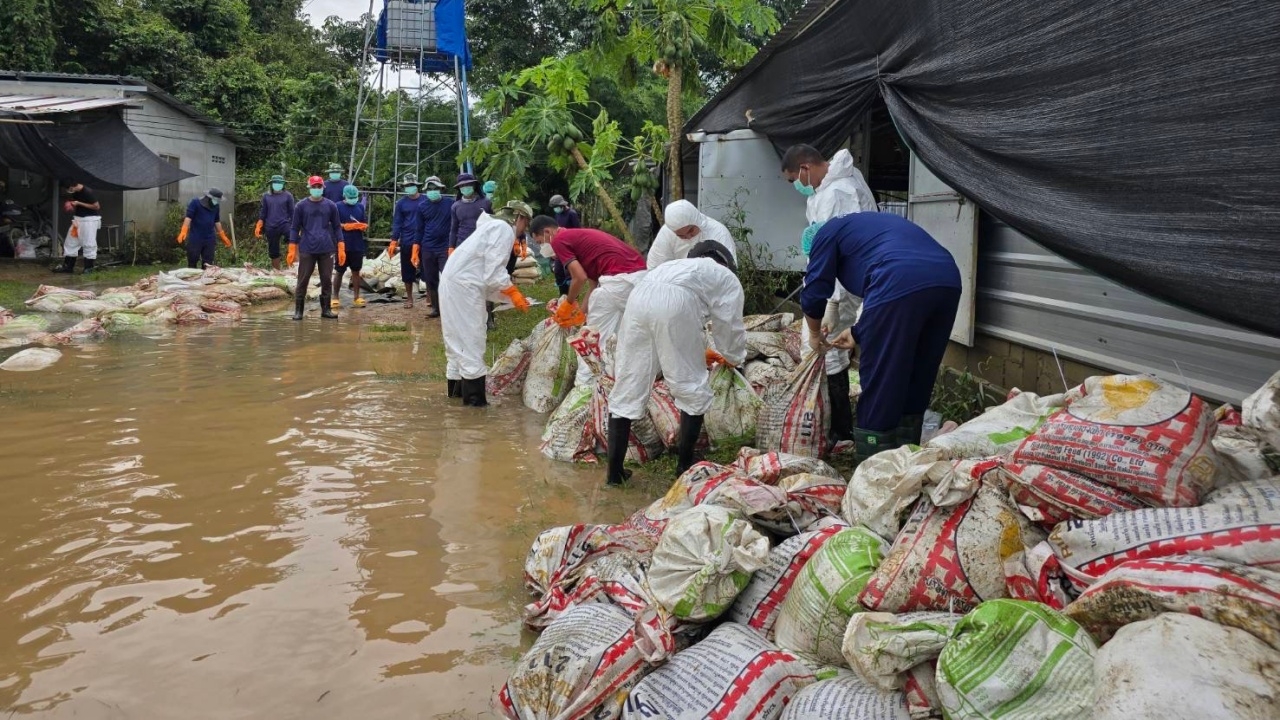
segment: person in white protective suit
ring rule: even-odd
[[[475,232],[449,256],[440,277],[441,322],[446,354],[446,375],[450,397],[461,397],[465,406],[487,406],[485,386],[488,369],[484,357],[487,323],[487,299],[498,293],[505,294],[516,308],[527,312],[530,304],[512,281],[506,269],[518,234],[525,231],[533,214],[529,205],[519,201],[511,201],[494,215],[480,214]]]
[[[708,240],[716,241],[725,247],[736,265],[736,244],[728,229],[720,222],[705,215],[687,200],[677,200],[666,207],[664,213],[664,223],[650,247],[647,257],[647,268],[651,270],[668,261],[686,258],[693,247],[698,243]]]
[[[570,328],[585,324],[597,332],[601,346],[616,334],[630,293],[646,272],[645,258],[634,247],[603,231],[587,228],[561,228],[555,218],[540,215],[531,222],[531,233],[540,245],[540,252],[549,259],[559,259],[571,280],[564,297],[547,305],[559,327]],[[575,383],[580,386],[592,383],[593,375],[588,364],[580,356]],[[614,369],[610,367],[604,371],[612,376]]]
[[[608,464],[607,484],[620,485],[630,476],[623,466],[630,436],[631,422],[643,417],[655,378],[660,371],[681,414],[678,442],[677,477],[694,464],[694,449],[713,398],[707,366],[717,361],[734,367],[743,364],[746,352],[746,333],[743,320],[744,295],[733,259],[722,244],[707,239],[691,249],[686,259],[667,262],[646,274],[633,290],[627,302],[618,339],[616,383],[609,397]],[[720,352],[708,349],[704,329],[709,319],[713,342]]]
[[[782,158],[782,174],[806,199],[806,217],[808,225],[801,234],[801,250],[805,257],[809,256],[813,238],[825,222],[854,213],[879,211],[874,196],[847,149],[841,149],[828,162],[816,148],[799,143],[788,149]],[[829,441],[832,446],[839,442],[852,440],[854,425],[849,380],[850,352],[832,347],[825,355],[831,413]],[[838,281],[828,302],[822,326],[830,331],[851,326],[856,322],[861,306],[861,298],[851,295]],[[802,331],[804,346],[810,346],[809,328],[806,322]]]

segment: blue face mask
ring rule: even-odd
[[[329,173],[330,180],[336,181],[341,179],[341,173],[337,172],[333,172]]]
[[[798,192],[803,196],[807,198],[813,196],[817,191],[810,185],[803,183],[797,173],[797,179],[793,181],[793,185]],[[801,168],[802,171],[808,172],[807,168]]]
[[[412,196],[417,194],[418,190],[417,186],[407,186],[404,191],[406,195]]]
[[[474,195],[475,191],[475,187],[467,185],[469,186],[463,186],[460,190],[462,196],[466,197],[470,197]]]
[[[309,191],[311,198],[318,198],[322,197],[323,193],[323,188],[310,188]]]
[[[210,200],[211,206],[215,207],[219,205],[220,201],[220,199],[215,197],[211,197]]]
[[[824,224],[815,222],[806,227],[801,236],[801,246],[802,252],[806,257],[810,255],[813,242],[818,232]]]
[[[344,198],[345,203],[352,206],[356,205],[359,201],[358,197],[356,198]]]
[[[272,183],[271,186],[273,191],[278,192],[282,191],[284,188],[284,183]]]
[[[490,195],[494,194],[497,189],[497,185],[495,181],[487,181],[483,187],[485,194]]]
[[[442,193],[438,190],[429,190],[425,193],[428,200],[432,202],[439,202],[442,198]]]
[[[554,213],[558,215],[563,213],[564,209],[562,206],[558,206],[554,208]]]

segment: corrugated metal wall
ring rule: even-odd
[[[1280,369],[1280,339],[1256,334],[1180,309],[1125,288],[1088,271],[1048,251],[1005,224],[983,212],[980,224],[978,284],[976,303],[977,332],[1044,351],[1056,349],[1060,357],[1118,372],[1151,372],[1189,387],[1196,393],[1214,399],[1237,403]]]

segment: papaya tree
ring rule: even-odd
[[[721,57],[732,69],[744,65],[757,50],[744,36],[769,36],[779,28],[775,12],[758,0],[577,0],[601,19],[602,32],[595,50],[618,68],[621,76],[626,76],[625,69],[639,62],[650,64],[655,72],[667,81],[666,121],[669,138],[667,157],[670,198],[683,197],[680,155],[684,120],[683,101],[685,86],[697,73],[696,50],[703,49]]]

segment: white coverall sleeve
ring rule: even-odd
[[[746,350],[746,332],[743,317],[745,298],[741,283],[731,271],[716,265],[715,269],[720,271],[708,276],[708,285],[705,289],[709,302],[712,338],[717,349],[728,362],[736,366],[741,366],[745,360]]]
[[[515,236],[514,230],[504,222],[499,220],[491,227],[483,238],[484,244],[484,280],[486,291],[491,294],[503,291],[513,284],[511,278],[506,269],[514,244]]]
[[[651,270],[667,262],[677,259],[675,247],[678,239],[672,230],[664,226],[658,233],[648,252],[647,259],[647,269]]]

